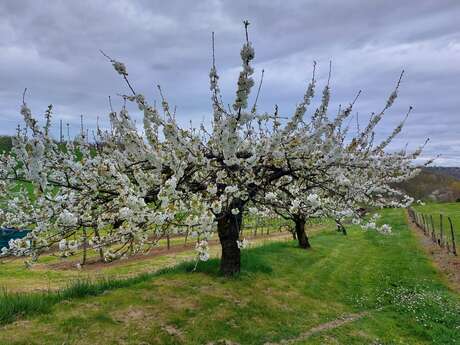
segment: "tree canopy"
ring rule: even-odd
[[[296,221],[321,216],[340,220],[346,217],[360,223],[359,206],[407,206],[412,199],[391,186],[395,183],[410,178],[419,172],[412,162],[421,154],[422,147],[414,152],[405,151],[387,152],[385,148],[401,130],[405,120],[381,143],[373,142],[376,127],[397,98],[402,75],[381,110],[372,115],[366,127],[354,136],[350,134],[348,121],[359,95],[348,105],[330,114],[330,81],[323,87],[319,106],[308,115],[316,90],[316,64],[303,98],[296,107],[294,115],[281,114],[275,105],[274,112],[259,112],[257,105],[263,74],[251,107],[250,96],[255,84],[252,64],[255,54],[248,32],[248,22],[244,22],[246,39],[241,50],[242,67],[239,75],[234,102],[228,106],[223,103],[214,56],[209,76],[213,114],[210,129],[204,125],[188,128],[180,126],[160,86],[158,86],[161,107],[149,102],[144,95],[136,92],[124,64],[105,55],[126,83],[128,93],[122,96],[126,102],[120,111],[111,110],[109,114],[112,130],[104,131],[98,128],[93,142],[83,133],[61,145],[51,137],[52,112],[50,107],[45,114],[45,125],[41,127],[24,100],[21,111],[27,131],[19,131],[14,138],[12,151],[0,157],[1,191],[9,197],[0,215],[3,225],[32,230],[25,238],[11,241],[9,249],[3,249],[2,255],[29,255],[35,258],[56,244],[64,256],[70,255],[82,248],[98,249],[103,260],[109,261],[149,249],[164,235],[189,233],[201,239],[196,243],[199,259],[208,260],[208,239],[217,232],[222,248],[221,272],[228,276],[240,271],[240,229],[244,213],[272,212]],[[143,113],[143,133],[138,131],[128,110],[131,103]],[[33,191],[27,191],[23,183],[33,184]],[[378,230],[388,232],[388,226]]]

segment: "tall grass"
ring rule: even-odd
[[[0,325],[10,323],[23,316],[49,312],[51,307],[59,301],[59,294],[50,292],[36,293],[10,293],[5,289],[3,289],[0,295]]]
[[[0,290],[0,325],[8,324],[22,317],[48,313],[54,305],[62,301],[89,296],[94,296],[99,295],[107,291],[119,288],[128,287],[148,280],[156,276],[177,270],[185,270],[184,264],[171,268],[167,268],[150,273],[145,273],[129,278],[120,279],[106,278],[95,281],[87,280],[78,280],[74,281],[66,287],[57,291],[51,291],[28,293],[30,292],[8,292],[6,288]]]

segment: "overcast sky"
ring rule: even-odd
[[[108,99],[110,94],[116,107],[122,103],[117,93],[127,93],[125,85],[100,53],[99,48],[127,65],[130,78],[136,88],[152,100],[159,98],[154,85],[161,84],[171,104],[177,106],[177,116],[182,123],[208,121],[211,113],[208,78],[211,56],[210,42],[211,32],[215,30],[217,66],[225,101],[232,104],[240,64],[239,50],[244,38],[242,19],[250,20],[250,38],[256,50],[255,68],[258,79],[263,68],[266,72],[258,109],[270,111],[276,103],[284,115],[291,115],[311,76],[312,60],[319,61],[319,86],[324,85],[330,59],[333,63],[331,112],[341,104],[348,104],[359,89],[363,91],[355,109],[362,124],[370,113],[381,109],[404,68],[405,72],[398,100],[378,129],[377,137],[381,138],[397,125],[410,105],[415,108],[403,131],[390,149],[396,149],[409,143],[409,147],[414,148],[423,143],[428,136],[431,140],[424,152],[425,158],[441,154],[435,165],[460,165],[460,0],[384,0],[252,1],[133,1],[129,0],[109,1],[46,1],[0,0],[0,134],[12,134],[21,119],[19,112],[23,88],[28,87],[27,101],[36,115],[42,114],[50,103],[54,104],[56,136],[60,119],[69,124],[73,133],[79,129],[80,114],[84,114],[85,125],[94,129],[97,116],[107,125]],[[140,115],[136,114],[137,122],[141,122]]]

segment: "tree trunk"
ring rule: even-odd
[[[339,221],[336,220],[337,230],[337,232],[342,232],[343,235],[347,235],[347,233],[346,229],[343,224]]]
[[[238,215],[234,215],[230,212],[223,213],[218,221],[218,233],[221,245],[222,251],[220,266],[220,273],[226,276],[232,276],[238,274],[240,271],[240,249],[238,248],[237,241],[239,239],[239,235],[242,219],[242,209]]]
[[[81,265],[83,266],[86,265],[87,257],[87,232],[85,227],[83,227],[83,257]]]
[[[95,236],[98,240],[99,244],[101,239],[101,238],[98,230],[96,226],[94,229]],[[99,247],[98,252],[99,250],[99,256],[101,261],[103,262],[104,260],[104,256],[102,247]]]
[[[297,217],[295,220],[295,230],[299,245],[299,247],[304,248],[302,249],[307,249],[311,247],[305,230],[305,222],[306,224],[305,218],[301,217]]]

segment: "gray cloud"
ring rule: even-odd
[[[210,118],[208,75],[210,63],[210,32],[216,31],[216,58],[226,101],[232,102],[239,63],[239,49],[243,39],[242,18],[251,20],[250,35],[256,49],[256,74],[264,67],[266,74],[259,109],[271,110],[275,102],[285,114],[292,112],[309,79],[313,59],[319,62],[320,87],[326,78],[329,60],[333,60],[332,99],[331,111],[351,100],[359,89],[364,90],[356,109],[362,122],[382,107],[403,68],[406,72],[398,101],[379,128],[378,138],[383,138],[401,120],[410,104],[415,108],[403,131],[390,149],[396,149],[408,143],[411,149],[423,143],[426,137],[432,138],[423,155],[427,158],[442,154],[437,164],[460,165],[460,120],[458,94],[460,83],[460,32],[458,22],[460,7],[458,0],[367,1],[363,0],[283,1],[134,1],[17,1],[0,1],[0,76],[0,133],[12,133],[21,120],[18,111],[23,87],[29,87],[28,101],[37,115],[44,111],[50,102],[55,106],[56,118],[70,123],[73,130],[79,129],[79,115],[84,113],[86,125],[94,128],[97,115],[106,120],[108,96],[127,91],[119,77],[98,51],[102,49],[112,56],[125,62],[136,88],[153,99],[158,97],[154,86],[160,82],[172,104],[178,105],[178,118],[184,123]]]

